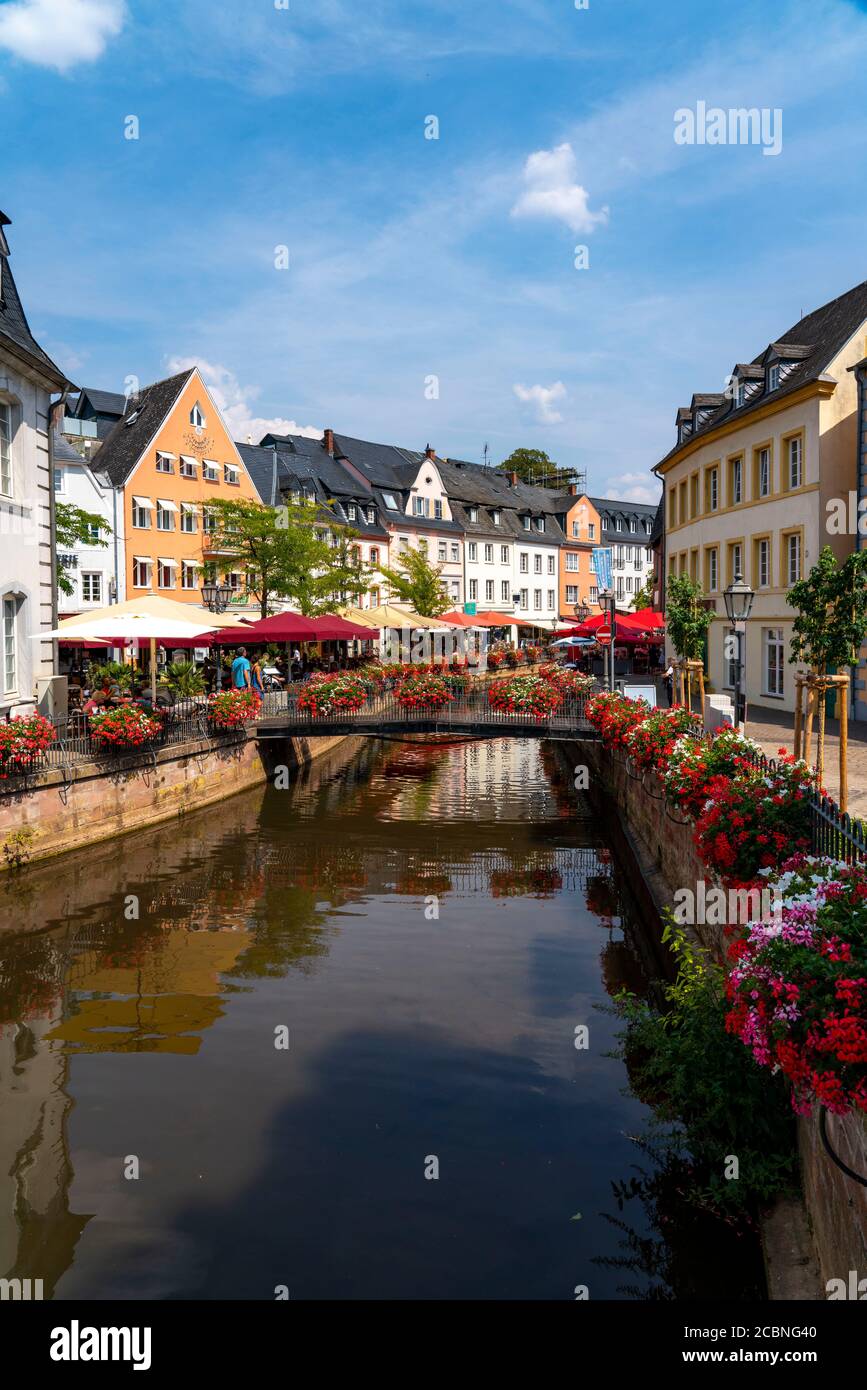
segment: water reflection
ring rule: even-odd
[[[303,772],[289,792],[256,791],[180,821],[34,870],[5,892],[6,923],[42,931],[0,936],[0,1274],[39,1277],[57,1297],[271,1297],[276,1283],[289,1283],[293,1297],[569,1297],[576,1282],[589,1284],[595,1296],[624,1296],[600,1259],[615,1258],[617,1239],[604,1215],[610,1181],[629,1160],[628,1131],[643,1113],[610,1049],[614,1025],[596,1006],[624,983],[639,989],[653,969],[653,941],[636,919],[610,851],[554,745],[505,740],[467,745],[431,742],[347,745]],[[588,1054],[574,1048],[574,1026],[589,1023],[594,1041]],[[441,1181],[425,1182],[422,1163],[429,1153],[441,1159]],[[123,1158],[139,1156],[142,1178],[125,1180]],[[290,1030],[289,1053],[274,1049],[275,1027]]]

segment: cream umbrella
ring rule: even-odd
[[[147,593],[143,596],[65,620],[53,631],[34,634],[33,641],[67,637],[145,640],[150,642],[152,701],[156,704],[156,643],[158,639],[187,638],[203,635],[216,629],[236,627],[242,632],[246,625],[236,618],[215,614],[198,605],[184,603]]]

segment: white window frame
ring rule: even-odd
[[[80,576],[81,580],[81,597],[83,603],[103,603],[103,571],[82,571]],[[94,592],[94,581],[96,581],[95,592]]]
[[[770,449],[766,446],[759,449],[758,466],[758,498],[765,498],[771,495],[771,474]],[[763,477],[767,485],[763,489]]]
[[[795,584],[801,579],[802,571],[801,545],[802,539],[801,534],[797,532],[787,535],[786,540],[786,569],[789,586]],[[797,561],[793,574],[793,550]]]
[[[0,495],[11,499],[14,495],[14,476],[12,456],[12,406],[7,402],[0,401]]]
[[[14,595],[7,594],[3,596],[2,605],[3,664],[2,671],[3,693],[8,696],[17,693],[18,660],[18,601]]]
[[[803,485],[803,443],[801,435],[797,435],[789,439],[787,452],[788,458],[788,479],[790,491],[799,488]]]
[[[763,696],[774,698],[782,698],[784,694],[785,652],[784,632],[782,628],[762,628],[762,666]],[[772,651],[774,656],[772,661]]]

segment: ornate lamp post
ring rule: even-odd
[[[610,627],[610,634],[608,652],[608,686],[611,693],[615,690],[614,677],[614,652],[616,621],[616,592],[612,589],[599,591],[599,603],[603,613],[607,613]]]
[[[725,590],[723,594],[727,616],[734,630],[736,642],[735,699],[735,727],[740,729],[745,722],[745,672],[744,649],[744,629],[752,609],[755,595],[738,570],[733,581]]]
[[[231,586],[213,581],[208,581],[201,586],[201,593],[205,605],[212,613],[223,614],[231,601],[232,591]]]
[[[579,602],[574,605],[573,610],[574,615],[580,624],[585,622],[590,615],[590,608],[585,602]]]

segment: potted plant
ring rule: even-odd
[[[136,750],[154,742],[162,732],[163,724],[160,718],[135,704],[127,704],[90,716],[90,727],[92,739],[99,749],[110,752],[127,752]]]
[[[56,729],[50,721],[36,712],[30,715],[14,717],[7,722],[0,723],[0,778],[26,770],[34,765],[56,737]]]

